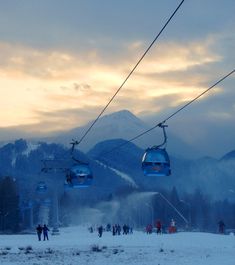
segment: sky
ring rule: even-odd
[[[14,132],[17,137],[23,131],[31,135],[48,134],[81,126],[96,117],[118,88],[180,2],[176,0],[72,0],[68,1],[62,0],[0,0],[0,95],[1,113],[0,140],[6,140],[10,132]],[[209,87],[226,74],[234,69],[235,53],[235,2],[231,0],[185,0],[178,12],[107,110],[106,114],[126,108],[151,125],[163,118]],[[202,98],[169,122],[173,132],[181,136],[189,143],[201,143],[208,148],[220,141],[220,145],[225,146],[222,140],[225,131],[227,144],[235,149],[235,140],[231,143],[235,128],[234,118],[235,110],[235,73]]]

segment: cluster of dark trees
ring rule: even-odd
[[[20,218],[19,203],[19,199],[16,182],[13,178],[9,177],[4,177],[0,179],[0,232],[3,233],[11,233],[18,232],[20,227]]]
[[[178,227],[187,227],[192,230],[199,231],[207,231],[216,232],[218,229],[218,223],[221,219],[225,224],[227,229],[231,228],[234,229],[235,227],[235,200],[230,200],[226,199],[222,201],[213,200],[208,196],[202,193],[201,189],[196,189],[193,194],[184,194],[180,196],[179,195],[175,187],[169,192],[165,191],[161,191],[162,197],[158,194],[155,195],[152,201],[152,205],[154,209],[154,219],[159,219],[167,226],[172,218],[176,221]],[[184,216],[188,223],[167,203],[163,196]]]
[[[175,220],[178,228],[183,228],[187,227],[192,230],[217,232],[218,227],[218,223],[221,219],[225,224],[227,229],[235,229],[235,200],[228,199],[222,200],[213,200],[208,196],[202,193],[201,189],[196,189],[193,194],[179,194],[175,186],[171,191],[161,190],[152,194],[148,200],[148,204],[146,207],[146,201],[141,199],[137,200],[135,204],[130,200],[130,196],[134,195],[137,199],[140,194],[150,191],[130,189],[119,190],[117,193],[107,195],[106,198],[99,199],[95,205],[86,195],[83,199],[74,197],[72,198],[68,193],[64,193],[61,197],[59,202],[60,214],[60,219],[63,225],[69,225],[72,220],[71,216],[74,212],[74,209],[78,209],[84,207],[89,207],[96,208],[101,201],[105,201],[111,203],[115,200],[120,202],[120,209],[116,216],[117,220],[109,220],[124,223],[130,223],[136,228],[142,228],[153,221],[160,220],[165,227],[168,226],[172,218]],[[20,204],[17,183],[12,177],[2,177],[0,180],[0,233],[14,233],[25,227],[22,226],[22,215],[20,211]],[[178,210],[181,214],[177,213]],[[132,202],[130,204],[128,200]],[[183,219],[180,214],[184,217]],[[173,208],[170,204],[174,206]],[[107,214],[108,221],[108,213]]]
[[[154,194],[154,192],[124,188],[123,190],[119,190],[116,194],[109,194],[105,200],[111,204],[114,201],[119,201],[120,207],[116,215],[116,220],[109,220],[108,216],[111,212],[107,212],[105,217],[107,221],[114,222],[127,223],[132,225],[136,228],[144,228],[147,224],[161,220],[162,223],[166,230],[170,223],[172,218],[175,220],[178,228],[193,230],[197,231],[214,232],[218,232],[218,222],[222,219],[227,228],[235,229],[235,200],[215,200],[204,194],[202,192],[198,187],[194,193],[190,193],[179,194],[175,187],[170,191],[160,190]],[[79,215],[79,209],[85,207],[98,207],[100,201],[97,202],[97,205],[90,205],[88,198],[81,199],[77,200],[69,196],[69,194],[64,194],[61,198],[60,204],[61,214],[61,220],[64,225],[68,225],[72,221],[72,215],[76,208]],[[146,199],[141,199],[143,192],[150,193],[150,196],[146,204]],[[177,210],[177,211],[170,205],[171,203]],[[134,195],[137,199],[133,200]],[[80,214],[83,214],[81,209]],[[183,219],[180,214],[184,217]]]

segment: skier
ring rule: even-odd
[[[48,236],[48,232],[49,230],[47,226],[46,225],[45,223],[42,229],[43,233],[44,240],[43,238],[44,242],[46,239],[49,240]]]
[[[107,232],[111,231],[111,224],[107,224],[106,229],[106,231],[109,231]]]
[[[39,223],[38,226],[36,228],[38,239],[40,241],[41,241],[42,227]]]
[[[117,234],[120,235],[121,235],[121,227],[118,223],[117,228]]]
[[[157,220],[156,226],[157,230],[157,234],[161,234],[162,232],[162,225],[160,220]]]
[[[221,219],[218,223],[219,227],[219,232],[220,234],[224,234],[225,223],[224,225],[224,223]]]
[[[146,226],[146,230],[147,234],[151,234],[152,232],[152,226],[153,225],[149,224]]]
[[[127,234],[127,225],[125,223],[123,226],[123,234]]]
[[[127,234],[130,234],[130,226],[128,225],[127,224],[126,229]]]
[[[98,227],[98,236],[101,237],[102,237],[103,230],[103,226],[102,225]]]
[[[175,219],[171,219],[171,221],[169,229],[169,233],[176,233],[176,224],[174,220]]]
[[[130,227],[129,231],[130,229],[130,234],[133,234],[133,227]]]
[[[116,234],[116,228],[113,224],[112,229],[112,235],[115,236]]]

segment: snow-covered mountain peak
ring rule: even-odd
[[[28,156],[31,152],[32,151],[37,149],[40,145],[39,143],[27,142],[27,148],[21,153],[24,155]]]
[[[135,116],[134,114],[127,110],[122,110],[120,111],[105,115],[102,117],[100,119],[97,123],[97,127],[105,126],[109,126],[110,124],[115,125],[118,127],[122,126],[126,126],[125,127],[129,124],[133,126],[142,127],[142,128],[146,126],[144,122]]]
[[[103,119],[130,119],[141,121],[141,120],[137,118],[134,114],[127,110],[122,110],[109,114],[103,116]]]
[[[101,117],[92,129],[80,146],[80,150],[87,151],[99,142],[109,139],[120,138],[125,139],[129,139],[135,135],[140,133],[144,131],[147,127],[147,126],[143,121],[127,110],[120,110],[122,111],[115,112]],[[48,140],[51,142],[61,143],[66,145],[73,139],[79,139],[89,127],[91,124],[91,122],[86,125],[82,127],[78,127],[71,130],[67,132],[57,136]]]
[[[79,146],[79,149],[85,152],[89,151],[92,148],[98,143],[106,140],[117,139],[121,139],[128,140],[148,130],[150,126],[143,121],[127,110],[121,110],[116,112],[102,116],[93,127]],[[62,144],[68,146],[72,139],[79,140],[84,134],[92,124],[92,121],[85,125],[86,126],[78,127],[53,137],[48,138],[43,140],[51,143],[51,142]],[[190,157],[192,156],[197,157],[197,150],[192,149],[189,145],[173,135],[169,133],[168,135],[169,141],[168,147],[170,153],[177,154],[180,152],[183,156]],[[159,142],[162,142],[162,130],[155,130],[148,133],[148,135],[142,137],[136,140],[135,144],[144,149],[147,147],[155,145]]]

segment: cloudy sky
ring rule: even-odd
[[[24,130],[37,134],[64,130],[80,126],[95,118],[114,93],[180,2],[175,0],[18,0],[0,1],[0,102],[1,108],[0,117],[1,123],[0,132]],[[154,124],[210,86],[223,76],[235,68],[235,0],[186,0],[164,32],[110,106],[106,113],[127,109],[150,124]],[[213,146],[224,137],[224,132],[228,133],[231,140],[235,127],[235,74],[234,74],[193,105],[169,122],[173,132],[183,137],[187,142],[196,144],[200,141],[208,142],[208,135]],[[235,148],[235,141],[227,144]],[[0,137],[5,137],[3,132]]]

